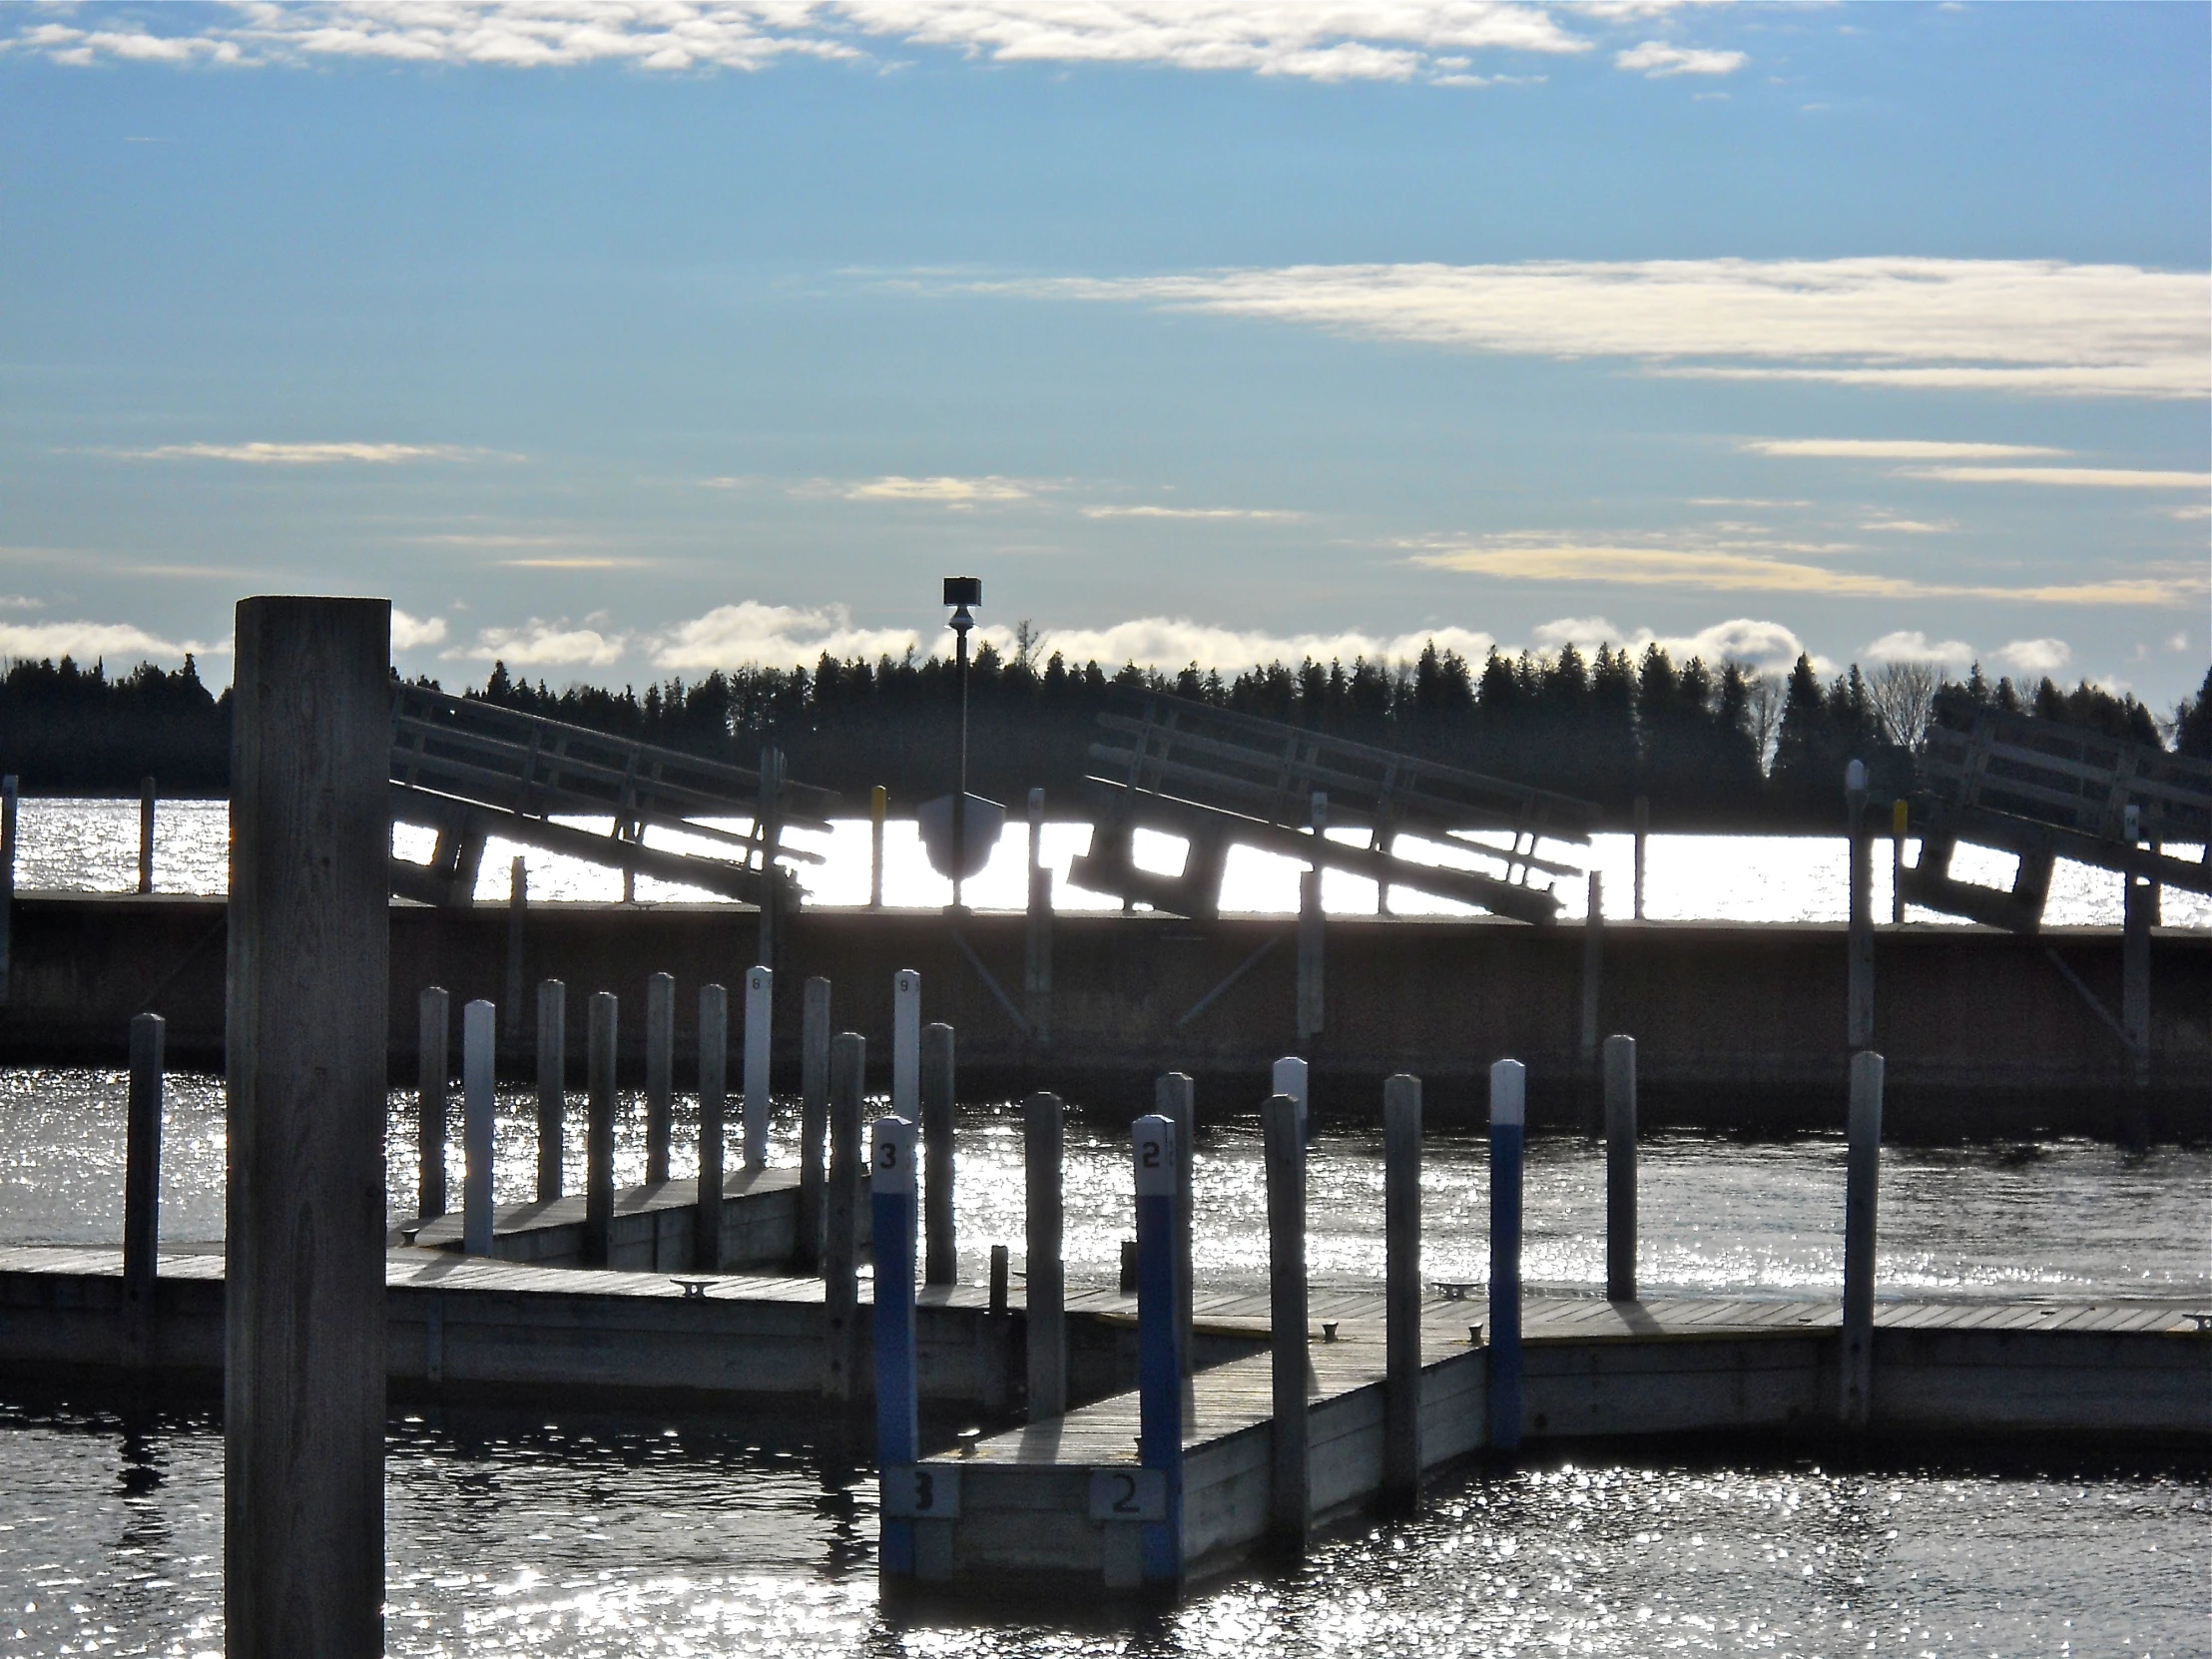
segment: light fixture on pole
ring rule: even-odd
[[[942,602],[954,610],[949,623],[955,634],[955,660],[960,702],[959,753],[957,787],[952,795],[926,803],[917,813],[918,828],[933,868],[953,881],[953,910],[961,910],[963,879],[978,872],[996,843],[1004,823],[1004,808],[967,794],[968,662],[967,637],[975,622],[969,607],[981,605],[981,579],[973,577],[944,577]]]

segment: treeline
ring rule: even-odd
[[[1867,761],[1878,799],[1913,789],[1916,747],[1931,720],[1963,726],[1980,707],[2018,712],[2212,758],[2212,672],[2164,730],[2143,703],[2093,686],[1986,680],[1977,666],[1964,682],[1945,682],[1924,665],[1891,665],[1822,678],[1803,657],[1786,677],[1673,660],[1662,648],[1489,657],[1478,667],[1431,646],[1409,664],[1272,664],[1230,677],[1192,667],[1173,675],[981,647],[969,683],[971,788],[1012,805],[1038,785],[1059,805],[1075,807],[1098,714],[1121,688],[1154,689],[1574,795],[1620,815],[1641,794],[1661,823],[1735,828],[1826,823],[1842,813],[1840,777],[1850,759]],[[857,808],[871,785],[884,784],[899,811],[948,789],[957,762],[959,687],[949,661],[821,659],[814,669],[750,669],[621,690],[516,680],[501,663],[468,697],[751,767],[767,742],[784,748],[792,777],[838,790]],[[167,794],[227,792],[229,696],[212,697],[191,662],[171,673],[146,664],[116,680],[65,659],[60,664],[15,662],[0,679],[0,764],[33,793],[120,793],[155,775]]]

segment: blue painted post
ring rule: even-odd
[[[1142,1574],[1145,1585],[1173,1588],[1182,1578],[1183,1453],[1182,1388],[1183,1366],[1177,1246],[1180,1173],[1175,1122],[1159,1114],[1138,1118],[1133,1128],[1137,1217],[1140,1419],[1139,1455],[1143,1467],[1163,1471],[1167,1508],[1163,1519],[1143,1524]]]
[[[464,1113],[463,1250],[468,1255],[491,1256],[493,1247],[494,1066],[497,1036],[495,1003],[478,998],[464,1007],[463,1044]]]
[[[911,1465],[919,1452],[915,1339],[916,1125],[908,1120],[885,1116],[874,1123],[870,1151],[872,1250],[874,1261],[873,1318],[878,1469]],[[879,1566],[884,1575],[910,1576],[914,1570],[914,1522],[886,1516],[879,1523]]]
[[[1488,1409],[1488,1444],[1495,1451],[1512,1452],[1519,1446],[1522,1406],[1521,1300],[1522,1167],[1525,1112],[1525,1067],[1507,1058],[1491,1066],[1489,1106],[1490,1244]]]

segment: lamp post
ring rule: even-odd
[[[953,911],[961,910],[965,860],[965,810],[967,793],[968,681],[968,634],[974,623],[969,607],[982,603],[980,578],[955,576],[943,578],[942,603],[954,608],[950,623],[956,637],[956,666],[960,703],[959,763],[957,785],[952,804]]]

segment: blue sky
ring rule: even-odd
[[[463,681],[499,657],[536,677],[617,681],[940,642],[939,574],[980,574],[994,627],[1027,619],[1072,655],[1236,666],[1265,657],[1646,641],[1764,664],[1911,658],[2124,684],[2165,709],[2205,672],[2212,429],[2212,9],[2202,6],[1497,6],[1478,0],[1350,0],[1269,7],[1105,0],[784,0],[638,5],[35,6],[0,10],[0,653],[163,658],[224,647],[232,602],[260,590],[387,593],[402,612],[400,666]]]

